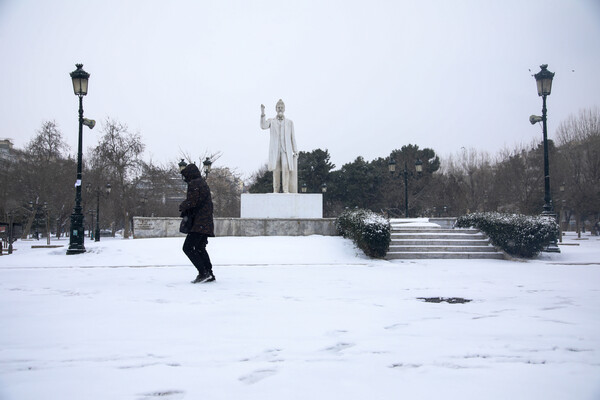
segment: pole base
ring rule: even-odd
[[[73,249],[69,248],[66,253],[68,255],[81,254],[86,252],[86,250],[85,248],[81,249]]]
[[[71,215],[70,242],[69,247],[67,251],[66,255],[81,254],[86,251],[84,244],[84,236],[83,219],[83,215],[79,213],[75,213]]]
[[[556,221],[557,217],[550,202],[547,202],[541,215],[544,217],[546,217]],[[544,252],[553,253],[561,253],[561,252],[557,244],[557,239],[553,239],[548,245],[545,249],[541,250]],[[560,228],[559,230],[559,236],[560,234]]]
[[[542,250],[543,252],[554,253],[561,253],[561,251],[556,242],[554,241],[553,241],[543,250]]]

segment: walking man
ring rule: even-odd
[[[191,283],[202,283],[215,281],[215,277],[212,271],[212,265],[206,247],[208,241],[207,237],[214,237],[213,207],[210,190],[205,180],[202,176],[198,168],[195,164],[188,164],[181,172],[183,180],[188,184],[186,200],[179,205],[179,210],[183,219],[180,231],[187,234],[183,247],[184,252],[199,272],[197,276]]]

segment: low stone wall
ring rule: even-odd
[[[167,237],[186,236],[178,231],[179,229],[181,218],[167,217],[133,217],[133,224],[134,238],[152,238]]]
[[[239,218],[214,218],[215,236],[303,236],[314,235],[333,236],[337,235],[335,224],[335,218],[307,219],[261,219]],[[133,221],[134,227],[134,238],[153,238],[186,236],[178,231],[182,218],[166,217],[134,217]]]

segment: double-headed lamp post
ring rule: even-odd
[[[538,95],[543,98],[542,114],[541,118],[534,116],[529,117],[532,124],[541,120],[543,129],[544,163],[544,205],[542,215],[556,219],[552,202],[550,187],[549,158],[549,153],[547,135],[547,115],[546,100],[547,96],[551,94],[552,82],[555,74],[547,69],[548,65],[542,63],[540,72],[534,75],[537,85]],[[547,252],[560,252],[555,238],[548,246],[545,250]]]
[[[407,219],[409,215],[408,212],[408,173],[407,162],[405,159],[404,164],[404,169],[403,174],[404,178],[405,200],[405,216]],[[388,163],[388,167],[390,174],[394,173],[396,169],[396,161],[391,155]],[[422,165],[423,163],[419,158],[415,163],[415,170],[418,174],[422,173],[423,169]]]
[[[84,216],[82,212],[81,200],[82,170],[82,138],[83,124],[92,129],[96,123],[92,120],[84,119],[83,114],[83,107],[82,102],[83,96],[87,95],[88,87],[88,81],[90,74],[82,69],[83,64],[76,64],[76,70],[70,73],[72,79],[73,87],[75,95],[79,97],[79,125],[78,146],[77,169],[77,179],[75,185],[76,189],[75,206],[70,219],[71,223],[70,230],[70,243],[66,254],[80,254],[85,252],[84,241],[84,229],[83,222]]]
[[[109,182],[104,189],[104,193],[100,187],[97,187],[93,190],[96,195],[97,199],[97,206],[95,214],[96,218],[96,225],[94,235],[94,241],[99,242],[100,240],[100,234],[99,217],[100,211],[99,207],[100,201],[100,195],[103,194],[107,197],[110,193],[112,188]],[[92,191],[88,183],[88,191],[90,192]],[[92,219],[94,216],[92,213]]]

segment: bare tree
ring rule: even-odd
[[[64,140],[58,126],[55,121],[44,121],[40,129],[36,131],[36,135],[31,140],[26,147],[26,151],[39,162],[45,161],[47,162],[61,158],[68,152],[69,147]]]
[[[61,132],[54,121],[45,121],[17,159],[19,174],[19,183],[14,189],[14,196],[19,198],[18,207],[27,208],[31,203],[36,210],[32,210],[29,219],[26,224],[23,234],[27,235],[31,226],[33,217],[37,211],[37,206],[46,203],[47,217],[53,221],[57,221],[57,236],[61,231],[60,226],[66,222],[74,200],[74,191],[68,189],[74,188],[75,164],[73,160],[68,157],[67,152],[69,148],[64,140]]]
[[[141,174],[134,184],[136,190],[138,202],[136,215],[147,216],[152,216],[175,217],[180,215],[178,211],[178,204],[185,196],[186,185],[183,181],[175,163],[168,165],[157,165],[151,161],[147,163],[143,163],[143,169]]]
[[[468,149],[463,148],[461,152],[457,153],[454,157],[450,157],[443,167],[444,175],[453,183],[445,188],[452,190],[453,194],[450,205],[455,213],[460,213],[478,211],[491,209],[494,207],[489,203],[492,187],[493,177],[492,160],[488,153],[479,151],[473,148]]]
[[[119,210],[121,222],[124,229],[124,238],[130,238],[130,221],[132,217],[130,211],[135,205],[136,199],[132,184],[141,171],[142,163],[141,156],[145,147],[139,133],[130,133],[126,124],[107,118],[104,122],[102,128],[103,135],[98,145],[94,148],[91,160],[92,168],[100,170],[112,184],[113,190],[110,197]]]
[[[560,124],[557,130],[557,137],[560,148],[560,158],[562,162],[562,167],[559,173],[565,185],[565,193],[563,194],[567,207],[573,209],[577,217],[577,228],[579,233],[582,222],[587,218],[591,218],[594,227],[598,222],[600,215],[600,108],[581,110],[577,116],[572,115]]]
[[[538,214],[543,206],[543,174],[542,149],[539,142],[532,142],[528,145],[518,145],[512,150],[505,149],[500,152],[494,167],[494,176],[492,197],[496,202],[498,211],[523,213],[528,214]]]
[[[213,168],[207,178],[207,181],[211,190],[214,209],[214,213],[216,217],[240,217],[240,211],[241,194],[243,187],[243,183],[241,177],[229,168],[224,167]]]

